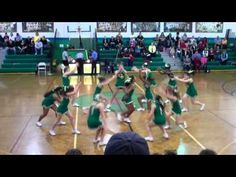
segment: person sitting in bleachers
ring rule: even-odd
[[[123,43],[121,39],[119,37],[116,41],[116,46],[118,49],[118,46],[123,45]]]
[[[208,58],[207,57],[203,55],[201,58],[201,67],[204,71],[205,72],[209,71],[208,70],[207,64],[208,60]]]
[[[214,46],[215,50],[217,47],[217,46],[221,47],[221,40],[218,35],[214,40],[215,45]]]
[[[224,50],[221,55],[221,59],[220,63],[223,65],[227,64],[228,58],[228,52],[227,54],[226,50]]]
[[[217,46],[215,52],[214,51],[215,55],[215,59],[218,61],[222,60],[221,59],[221,53],[220,46]]]
[[[195,71],[200,71],[201,63],[201,56],[198,52],[198,49],[197,51],[196,49],[195,54],[192,55],[192,59]]]
[[[7,32],[6,32],[3,38],[5,43],[7,44],[9,40],[9,36],[8,36]]]
[[[2,36],[0,34],[0,47],[4,47],[4,40]]]
[[[103,49],[104,49],[108,50],[109,48],[109,43],[106,37],[107,36],[104,36],[103,41]]]
[[[116,36],[116,41],[119,41],[123,42],[123,35],[122,37],[121,32],[119,32]]]
[[[15,45],[18,46],[20,46],[22,41],[22,38],[19,33],[16,33],[15,41]]]
[[[20,54],[26,54],[30,51],[28,51],[28,47],[26,43],[24,41],[23,39],[19,46],[17,46],[17,53]]]
[[[221,44],[221,49],[226,50],[227,49],[227,45],[228,43],[227,38],[223,38],[225,39],[222,39]]]
[[[16,50],[14,44],[12,40],[9,40],[7,43],[7,53],[8,55],[12,54],[16,54]]]
[[[116,47],[116,41],[114,37],[112,35],[110,40],[109,43],[110,48],[115,49]]]
[[[9,38],[9,40],[13,41],[14,42],[15,42],[15,38],[12,32],[11,31]]]
[[[129,41],[130,48],[135,49],[136,45],[136,43],[135,38],[130,38],[130,43]]]
[[[159,47],[160,51],[161,52],[165,51],[166,43],[166,38],[163,32],[162,32],[159,38],[159,43],[160,49]]]
[[[144,38],[142,34],[141,33],[140,31],[139,34],[136,38],[136,41],[138,45],[141,45],[141,43],[144,43]]]
[[[211,61],[215,60],[215,53],[213,49],[214,48],[211,48],[208,53],[208,60]]]
[[[208,57],[209,53],[208,48],[205,48],[202,53],[203,58],[204,57]]]
[[[37,41],[36,40],[35,47],[35,55],[38,55],[38,53],[40,50],[40,54],[43,55],[43,44],[41,40]]]
[[[49,46],[49,40],[45,38],[47,37],[43,36],[41,39],[42,45],[43,43],[43,48],[44,50],[48,50]]]
[[[156,47],[152,41],[151,45],[149,45],[148,50],[152,57],[155,57],[156,55]]]

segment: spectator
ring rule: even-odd
[[[224,50],[221,55],[221,59],[220,63],[223,65],[227,64],[228,59],[228,55],[226,51],[227,50]]]
[[[221,47],[221,40],[218,35],[214,40],[215,46],[214,47],[216,50],[217,46]]]
[[[208,62],[208,58],[206,56],[202,56],[201,59],[201,65],[202,69],[206,72],[208,71],[207,62]]]
[[[215,53],[213,49],[214,48],[211,48],[208,53],[208,59],[209,61],[213,61],[215,58]]]
[[[69,149],[66,153],[65,155],[83,155],[81,151],[78,149]]]
[[[43,44],[40,40],[36,42],[34,48],[35,46],[35,55],[38,55],[39,50],[40,52],[40,54],[43,55]]]
[[[131,38],[130,41],[130,48],[135,49],[136,45],[136,43],[135,38]]]
[[[193,35],[191,39],[190,37],[190,41],[189,39],[191,46],[195,43],[196,43],[196,41]]]
[[[226,50],[227,48],[227,42],[228,44],[227,38],[223,38],[225,39],[222,39],[221,44],[222,47],[221,48],[222,50]]]
[[[142,34],[141,33],[140,31],[139,34],[136,39],[138,45],[141,45],[141,43],[144,43],[144,38]]]
[[[79,64],[77,68],[77,71],[79,75],[83,75],[84,72],[83,71],[84,57],[83,53],[81,52],[80,52],[76,54],[76,60]]]
[[[104,155],[150,155],[148,145],[145,139],[136,133],[132,132],[124,132],[120,133],[117,133],[112,136],[109,141],[107,145],[105,150]]]
[[[184,57],[183,65],[183,69],[184,71],[188,71],[192,69],[192,61],[189,55],[186,55],[185,59]]]
[[[208,48],[208,40],[205,36],[203,40],[202,39],[202,43],[204,47],[204,48]]]
[[[36,32],[35,35],[32,40],[33,40],[35,44],[40,41],[40,37],[38,32]]]
[[[116,41],[114,37],[112,35],[111,38],[109,42],[109,46],[113,49],[117,48],[116,47]]]
[[[199,154],[200,155],[216,155],[218,154],[214,151],[210,149],[206,149],[202,150]]]
[[[156,53],[156,47],[152,41],[151,45],[149,45],[148,50],[152,57],[155,57]]]
[[[16,50],[12,40],[9,40],[7,43],[7,51],[8,55],[14,53],[12,54],[16,54]]]
[[[120,46],[121,45],[122,47],[123,44],[122,39],[121,41],[119,37],[116,41],[116,47]]]
[[[17,48],[18,48],[19,54],[27,54],[28,50],[28,46],[27,45],[24,41],[23,39],[21,43]]]
[[[201,55],[202,53],[205,48],[205,46],[203,42],[201,40],[198,44],[198,50]]]
[[[20,33],[16,33],[15,42],[16,46],[20,46],[22,41],[22,37],[18,34]]]
[[[175,46],[176,51],[177,50],[179,43],[180,37],[179,36],[179,32],[176,33]]]
[[[159,37],[157,33],[156,36],[157,37],[155,37],[153,42],[156,47],[157,51],[159,51]]]
[[[43,47],[44,49],[48,49],[49,47],[49,40],[45,38],[47,37],[43,36],[41,39],[42,44],[43,42]]]
[[[196,39],[197,45],[202,41],[200,37],[200,35],[197,40]]]
[[[32,54],[34,51],[34,43],[32,39],[31,37],[30,39],[29,35],[27,39],[25,39],[25,43],[27,46],[27,50],[28,54]]]
[[[128,62],[128,66],[133,66],[133,62],[135,58],[134,57],[131,52],[129,55]]]
[[[197,70],[200,71],[201,63],[201,56],[196,49],[195,54],[192,55],[192,59],[194,66],[194,68],[197,72]]]
[[[163,32],[162,32],[159,38],[159,40],[160,52],[161,52],[165,51],[165,47],[166,43],[165,45],[166,39],[166,38]]]
[[[0,34],[0,47],[4,47],[4,39]]]
[[[182,35],[182,40],[186,43],[188,40],[187,34],[185,32],[183,36]]]
[[[109,43],[106,37],[107,36],[104,36],[103,41],[103,49],[104,49],[108,50],[109,48]]]
[[[7,33],[6,32],[3,38],[5,43],[7,44],[9,40],[9,37]]]
[[[204,51],[203,49],[202,56],[204,57],[208,57],[209,53],[207,48],[206,47]]]
[[[9,37],[9,41],[10,40],[14,43],[15,42],[15,38],[12,32],[11,32]]]
[[[187,49],[186,42],[185,44],[184,40],[180,39],[179,42],[179,47],[181,51],[180,58],[182,62],[184,57],[185,59],[186,55],[185,57],[185,52]]]
[[[169,34],[166,38],[166,43],[167,53],[170,53],[170,49],[173,45],[173,40],[170,32]]]
[[[69,61],[68,48],[65,47],[62,54],[62,61],[65,66],[69,66]]]
[[[122,41],[123,41],[123,38],[120,31],[116,36],[116,40],[119,41],[117,40]]]
[[[96,67],[98,56],[98,52],[97,54],[96,50],[93,50],[91,55],[92,65],[92,75],[96,75],[97,74]]]

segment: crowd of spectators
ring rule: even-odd
[[[38,32],[36,32],[34,37],[22,38],[22,36],[18,33],[17,32],[15,36],[12,32],[10,34],[6,33],[4,35],[0,35],[0,47],[8,49],[7,50],[7,54],[28,54],[43,55],[43,53],[44,51],[49,49],[50,47],[50,41],[43,36],[41,37]]]

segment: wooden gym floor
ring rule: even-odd
[[[42,122],[44,127],[38,128],[35,124],[42,111],[41,103],[44,93],[55,85],[60,85],[61,81],[59,76],[42,76],[28,75],[0,74],[0,98],[1,102],[0,111],[0,154],[64,154],[70,148],[77,147],[85,154],[103,154],[104,148],[95,145],[91,142],[96,132],[88,129],[86,123],[86,115],[83,114],[81,107],[77,108],[69,106],[73,116],[78,118],[78,127],[81,131],[81,135],[75,136],[71,134],[71,128],[66,117],[62,118],[67,122],[67,125],[56,128],[57,136],[53,137],[48,135],[48,131],[55,120],[55,115],[52,111]],[[198,106],[190,106],[190,112],[183,113],[183,117],[188,123],[189,128],[185,131],[176,127],[169,131],[170,140],[166,140],[162,139],[162,135],[158,127],[154,128],[155,141],[152,143],[148,143],[151,153],[162,153],[166,150],[173,150],[178,149],[180,154],[198,154],[204,148],[210,148],[221,154],[236,154],[236,71],[224,72],[213,72],[208,74],[202,73],[194,75],[195,83],[198,89],[199,95],[198,99],[206,104],[206,111],[200,112]],[[83,85],[80,93],[81,97],[76,101],[83,105],[89,104],[87,97],[91,97],[97,81],[96,77],[88,76],[78,77],[74,75],[71,79],[71,83],[75,85],[80,79]],[[144,126],[147,112],[142,113],[135,111],[131,117],[133,130],[143,136],[147,136],[147,132]],[[113,133],[130,130],[128,125],[118,122],[113,111],[107,114],[107,120]],[[158,83],[167,81],[166,77],[156,73],[157,84]],[[185,93],[185,87],[182,83],[178,83],[181,93]],[[104,92],[109,93],[109,88],[105,86]],[[135,93],[136,96],[141,92],[137,89]],[[110,83],[111,87],[114,88],[114,83]],[[179,144],[181,138],[183,143]],[[141,85],[140,81],[136,82]]]

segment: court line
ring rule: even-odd
[[[206,149],[206,147],[199,142],[190,132],[182,127],[179,127],[183,130],[184,130],[185,133],[191,138],[192,138],[193,141],[199,145],[202,149]],[[177,121],[171,116],[170,118],[175,122]]]
[[[76,111],[75,124],[75,128],[77,131],[78,125],[78,119],[79,109],[80,108],[76,107]],[[74,134],[74,141],[73,148],[76,149],[77,147],[77,139],[78,135],[76,134]],[[80,94],[80,90],[77,94],[77,98],[78,98]],[[80,75],[79,77],[79,83],[80,81]]]
[[[29,123],[33,117],[34,116],[30,116],[30,117],[24,127],[20,134],[17,138],[15,142],[11,148],[10,149],[10,153],[13,153],[14,148],[15,148],[19,141],[25,131],[25,130],[27,127]]]
[[[222,148],[218,153],[220,155],[228,148],[233,144],[236,143],[236,139],[233,140],[235,141],[233,141]]]

